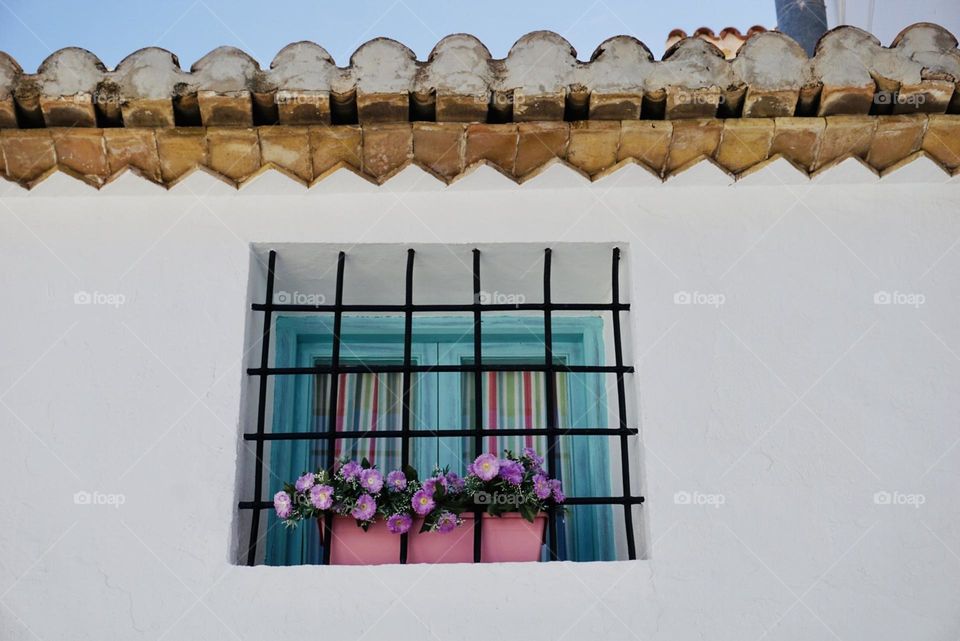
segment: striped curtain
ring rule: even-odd
[[[402,426],[403,392],[403,375],[399,373],[361,374],[339,374],[338,403],[336,414],[336,431],[346,434],[352,433],[361,434],[383,430],[399,430]],[[382,470],[387,471],[399,468],[401,463],[400,439],[377,439],[358,436],[336,441],[334,454],[337,461],[345,456],[358,461],[365,458]],[[317,376],[317,387],[314,413],[319,431],[325,431],[329,415],[329,393],[330,375]],[[411,393],[412,416],[417,416],[416,393]],[[324,466],[318,461],[320,467]]]

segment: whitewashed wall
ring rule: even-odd
[[[876,36],[884,46],[888,46],[904,26],[918,22],[931,22],[940,25],[955,34],[960,33],[960,5],[954,0],[826,0],[828,26],[832,28],[844,24],[856,26]]]
[[[629,169],[591,186],[559,165],[520,189],[485,168],[449,189],[412,167],[379,190],[341,172],[308,192],[271,173],[239,193],[200,173],[166,193],[128,175],[99,194],[65,176],[55,176],[29,194],[11,185],[0,199],[0,330],[0,483],[0,638],[7,640],[416,639],[860,640],[956,640],[960,632],[960,428],[960,185],[922,160],[880,181],[852,160],[811,183],[779,164],[734,186],[704,163],[662,186]],[[241,414],[250,243],[279,242],[499,242],[620,242],[629,250],[636,393],[640,398],[648,560],[618,563],[352,568],[251,568],[234,565],[235,482]],[[674,304],[675,293],[723,294],[722,306]],[[92,505],[75,504],[75,492],[95,492]],[[874,304],[877,292],[890,292],[892,304]],[[91,294],[91,304],[74,303],[81,291]]]

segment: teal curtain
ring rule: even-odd
[[[400,428],[402,404],[402,374],[340,374],[336,430],[346,434]],[[544,372],[492,372],[483,374],[483,428],[545,427],[546,421]],[[472,373],[414,373],[411,391],[411,428],[451,427],[472,428],[474,421],[474,386]],[[276,432],[327,430],[329,376],[275,376],[272,431]],[[561,437],[560,442],[560,476],[567,494],[573,496],[610,495],[611,472],[608,437]],[[561,521],[561,557],[581,561],[615,559],[616,551],[612,505],[571,507]],[[355,364],[402,364],[402,316],[352,318],[341,333],[343,344],[341,362]],[[276,321],[275,367],[302,366],[329,362],[332,331],[331,318],[279,316]],[[556,373],[558,427],[607,427],[606,392],[602,373]],[[484,362],[543,362],[542,321],[522,316],[484,320]],[[470,364],[473,356],[472,321],[459,317],[432,318],[414,334],[413,361],[425,364]],[[562,362],[597,365],[603,361],[602,320],[595,317],[562,317],[554,320],[554,355]],[[285,529],[269,511],[265,562],[270,565],[319,564],[321,553],[316,527],[306,523],[293,530]],[[326,460],[327,441],[272,441],[270,451],[270,496],[305,471],[319,469]],[[475,457],[472,437],[412,438],[411,462],[423,475],[440,465],[465,474],[466,465]],[[356,437],[337,442],[335,456],[366,457],[383,470],[395,469],[400,463],[399,440]],[[520,450],[528,445],[545,454],[545,436],[489,437],[484,444],[485,451]]]

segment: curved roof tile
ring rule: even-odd
[[[354,52],[347,67],[339,67],[321,46],[308,42],[292,43],[279,52],[267,70],[243,51],[228,46],[215,49],[184,71],[172,53],[154,47],[136,51],[110,71],[89,51],[70,47],[53,53],[35,73],[24,73],[13,59],[0,52],[0,128],[59,126],[245,126],[275,124],[354,124],[432,120],[440,122],[524,122],[542,120],[680,119],[710,117],[822,116],[840,114],[960,113],[960,55],[954,35],[934,24],[919,23],[906,28],[886,47],[869,33],[844,25],[825,34],[810,59],[786,35],[753,27],[745,34],[728,27],[718,37],[746,40],[734,58],[728,60],[702,29],[700,37],[686,38],[682,32],[660,61],[654,60],[645,44],[628,36],[616,36],[601,43],[588,60],[580,60],[569,42],[554,32],[538,31],[519,38],[504,59],[493,59],[485,45],[471,35],[457,34],[442,39],[424,62],[397,41],[381,38],[368,41]]]

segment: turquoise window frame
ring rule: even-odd
[[[402,363],[404,320],[402,315],[344,316],[341,331],[341,363],[383,362]],[[418,316],[414,318],[411,360],[418,364],[458,365],[473,358],[473,318],[465,316]],[[331,357],[333,314],[304,316],[279,315],[275,322],[274,367],[310,367]],[[543,320],[540,316],[506,315],[483,318],[482,325],[484,363],[509,362],[543,363]],[[416,375],[417,412],[411,416],[411,430],[462,426],[464,402],[459,374],[444,373],[432,376]],[[601,364],[605,361],[602,318],[598,316],[555,316],[552,321],[554,359],[570,364]],[[608,438],[581,436],[568,438],[578,468],[562,480],[569,496],[602,496],[610,494],[611,473]],[[315,376],[293,375],[274,378],[272,432],[306,431],[314,428]],[[616,557],[612,506],[606,505],[577,505],[576,548],[569,557],[586,560],[611,560]],[[270,565],[320,564],[319,537],[307,527],[287,530],[271,510],[268,514],[265,564]],[[559,427],[607,427],[608,413],[603,373],[567,373],[570,422]],[[270,453],[270,496],[306,469],[315,468],[310,452],[316,441],[272,441]],[[429,461],[424,443],[431,439],[415,438],[411,463],[422,471],[435,463],[463,471],[471,452],[458,457],[447,448],[437,447],[439,461]]]

